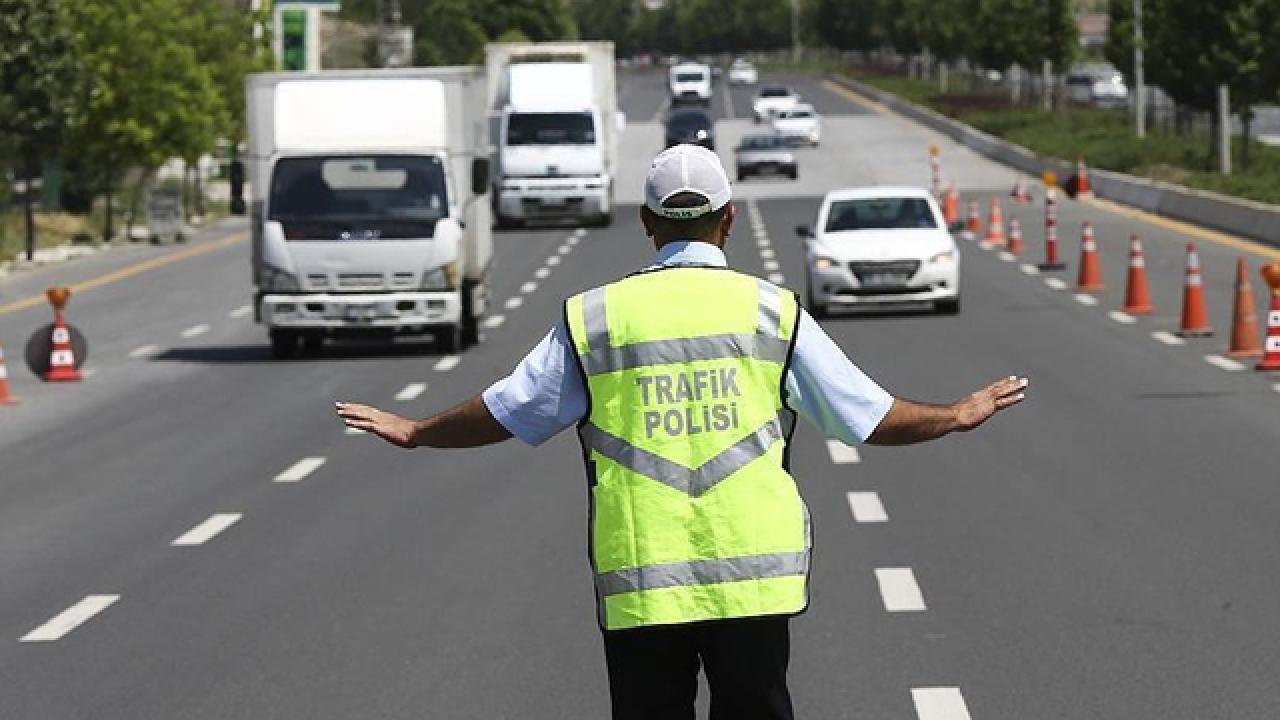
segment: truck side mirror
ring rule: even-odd
[[[474,195],[483,195],[488,192],[490,181],[490,160],[486,157],[477,157],[472,159],[471,172],[471,190]]]
[[[799,225],[794,229],[798,237],[805,238],[810,238],[814,236],[809,226],[805,225]]]

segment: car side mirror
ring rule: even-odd
[[[471,190],[474,195],[483,195],[488,192],[490,179],[490,160],[486,157],[477,157],[472,159],[471,170]]]
[[[805,238],[813,238],[813,233],[809,226],[805,225],[799,225],[794,229],[798,237]]]

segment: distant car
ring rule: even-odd
[[[768,121],[779,112],[793,108],[799,101],[799,97],[790,88],[779,85],[763,85],[759,90],[752,102],[753,118],[756,123]]]
[[[737,180],[744,181],[748,175],[774,174],[784,175],[795,181],[798,176],[798,167],[794,154],[781,137],[775,133],[756,133],[745,135],[735,150]]]
[[[698,109],[681,109],[672,112],[667,119],[665,137],[665,147],[671,147],[678,144],[687,143],[700,145],[714,151],[715,140],[714,133],[714,123],[706,112]]]
[[[800,225],[796,231],[805,241],[807,306],[816,317],[826,316],[833,307],[897,303],[930,303],[942,314],[957,314],[960,309],[960,252],[933,197],[925,189],[902,187],[864,187],[830,191],[823,200],[813,229]]]
[[[754,85],[758,83],[758,72],[755,66],[750,62],[740,58],[734,61],[729,68],[728,80],[731,85]]]
[[[704,64],[696,63],[681,63],[669,69],[669,90],[673,104],[691,102],[710,104],[712,97],[712,75],[710,67]]]
[[[805,103],[801,103],[788,110],[783,110],[775,114],[771,124],[774,130],[788,143],[817,146],[820,142],[821,136],[821,120],[813,106]]]
[[[1122,75],[1117,72],[1094,74],[1082,72],[1071,72],[1065,79],[1066,92],[1069,99],[1076,103],[1093,105],[1099,107],[1120,107],[1126,105],[1129,99],[1129,92]]]

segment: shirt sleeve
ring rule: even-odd
[[[509,376],[494,383],[481,396],[495,419],[518,439],[532,446],[537,446],[564,430],[578,423],[585,415],[587,408],[587,396],[565,328],[562,322],[557,324],[519,364]]]
[[[802,307],[790,371],[786,377],[787,405],[812,423],[826,436],[850,444],[863,443],[873,432],[891,408],[894,398],[858,368]]]

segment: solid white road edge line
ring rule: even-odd
[[[523,298],[519,296],[513,296],[507,300],[504,304],[505,309],[512,310],[519,308],[523,303]]]
[[[303,458],[275,477],[273,482],[280,483],[295,483],[300,481],[326,463],[328,458],[317,456]]]
[[[20,642],[28,643],[41,642],[52,642],[60,639],[119,600],[120,595],[88,595],[77,603],[68,608],[42,625],[34,629],[21,638]]]
[[[958,687],[921,687],[911,689],[912,697],[919,720],[972,720],[963,697]]]
[[[858,449],[855,447],[847,445],[839,440],[828,438],[826,443],[829,454],[833,463],[838,464],[855,464],[860,462],[860,455]]]
[[[154,344],[149,344],[133,349],[128,356],[132,359],[138,359],[152,356],[158,353],[160,350],[159,346]]]
[[[906,567],[875,568],[875,573],[886,611],[891,613],[902,612],[924,612],[926,608],[922,594],[911,568]]]
[[[435,363],[434,370],[438,372],[446,372],[451,370],[457,366],[460,362],[460,357],[456,355],[448,355],[440,359]]]
[[[1136,323],[1137,319],[1136,317],[1127,313],[1120,311],[1111,311],[1108,316],[1116,322],[1121,324],[1130,325]]]
[[[181,337],[188,339],[193,338],[206,333],[210,330],[210,324],[199,324],[186,329],[181,332]]]
[[[423,382],[414,382],[407,385],[395,395],[395,400],[403,402],[413,400],[420,396],[428,388],[427,383]]]
[[[501,326],[505,321],[505,316],[498,314],[487,316],[482,325],[485,329],[493,329]]]
[[[888,522],[888,516],[877,493],[873,492],[848,492],[847,496],[851,511],[855,522],[862,524],[871,523],[883,523]]]
[[[1169,346],[1181,346],[1186,344],[1184,339],[1166,331],[1155,331],[1151,333],[1151,337],[1159,342]]]
[[[180,547],[197,546],[202,545],[237,522],[242,518],[242,513],[216,513],[201,523],[174,540],[170,545]]]
[[[1240,372],[1246,369],[1244,364],[1230,358],[1218,355],[1206,355],[1204,359],[1208,363],[1228,372]]]

